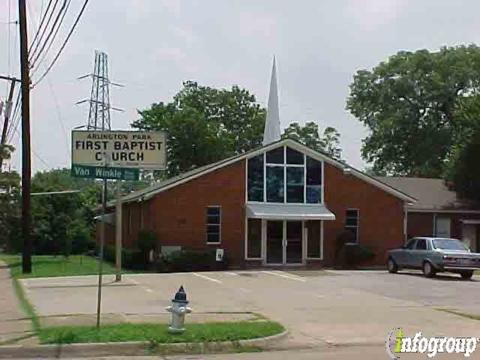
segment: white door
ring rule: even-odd
[[[470,224],[463,224],[462,227],[462,240],[466,246],[470,249],[475,252],[479,250],[477,249],[476,248],[476,225]]]
[[[451,219],[447,217],[437,217],[435,221],[435,236],[439,237],[448,238],[449,238],[451,233],[450,231]]]

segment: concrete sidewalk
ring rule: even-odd
[[[0,261],[0,340],[0,344],[7,343],[16,339],[24,337],[32,333],[31,322],[26,316],[21,309],[15,293],[15,291],[9,270],[6,264]]]

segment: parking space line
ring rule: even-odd
[[[140,285],[139,282],[131,278],[128,278],[126,279],[136,285]]]
[[[217,279],[212,278],[208,276],[194,272],[192,274],[195,276],[217,283],[221,284],[223,282]]]
[[[137,281],[129,277],[130,278],[126,278],[126,280],[145,290],[146,292],[150,293],[154,293],[154,290],[144,285],[140,284],[141,283]]]
[[[231,276],[238,276],[238,274],[234,272],[224,272],[227,274]]]
[[[288,275],[280,271],[276,272],[272,271],[262,271],[263,273],[280,277],[288,279],[302,282],[306,282],[306,280],[300,277],[293,275]]]

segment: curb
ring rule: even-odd
[[[219,352],[234,351],[239,347],[256,347],[265,348],[272,345],[281,340],[288,334],[287,329],[281,333],[267,337],[244,340],[217,342],[195,343],[166,343],[158,344],[147,342],[129,342],[107,343],[86,343],[57,345],[19,346],[0,346],[0,359],[29,358],[59,358],[63,357],[68,358],[95,357],[118,356],[136,356],[160,353],[185,353],[196,354],[210,352]]]

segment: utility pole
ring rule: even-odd
[[[22,273],[31,273],[32,269],[31,257],[32,253],[31,224],[30,198],[31,178],[31,160],[30,137],[30,98],[29,100],[30,85],[28,55],[28,49],[26,7],[26,0],[18,0],[19,12],[20,53],[21,80],[22,108],[21,106],[22,116],[22,230],[23,240],[22,263]]]

